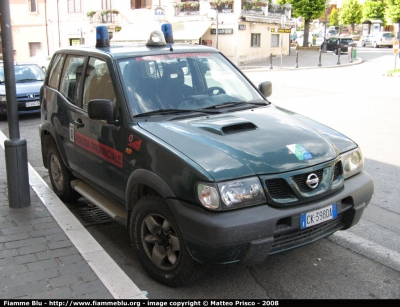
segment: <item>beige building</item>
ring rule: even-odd
[[[218,49],[236,64],[249,63],[268,59],[271,53],[275,55],[282,54],[289,54],[290,44],[290,28],[295,25],[295,21],[291,19],[291,7],[287,5],[280,5],[269,3],[265,0],[244,1],[240,0],[174,1],[166,0],[29,0],[9,0],[12,26],[13,46],[16,61],[29,61],[32,56],[43,57],[53,54],[58,48],[81,44],[94,45],[96,41],[96,26],[101,25],[107,25],[112,44],[121,44],[127,41],[145,41],[151,29],[160,29],[162,23],[172,23],[175,42],[184,42],[209,45]]]

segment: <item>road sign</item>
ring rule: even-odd
[[[399,51],[399,40],[397,39],[395,39],[393,46],[393,53],[396,55]]]

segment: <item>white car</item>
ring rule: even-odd
[[[321,46],[324,41],[324,36],[319,33],[309,33],[308,40],[308,47],[315,46]],[[302,34],[296,39],[296,43],[299,45],[297,46],[303,46],[304,34]]]
[[[382,32],[374,32],[364,37],[362,37],[361,42],[360,41],[362,47],[368,46],[372,46],[376,48],[383,46],[387,46],[392,49],[395,40],[395,36],[392,32],[388,32],[384,31]]]

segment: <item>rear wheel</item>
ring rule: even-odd
[[[173,215],[164,200],[157,196],[148,196],[138,201],[134,208],[130,221],[129,231],[132,244],[143,267],[154,279],[170,287],[176,287],[190,283],[194,281],[203,275],[207,269],[207,267],[199,263],[192,258],[186,247],[181,233]]]
[[[48,170],[51,184],[53,189],[55,193],[61,200],[66,201],[74,201],[81,197],[71,186],[71,181],[75,178],[70,171],[65,165],[57,148],[55,144],[54,144],[49,147],[47,158],[48,160]]]

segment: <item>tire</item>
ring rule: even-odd
[[[185,244],[181,233],[173,215],[164,200],[158,196],[148,196],[138,201],[133,210],[130,221],[129,231],[131,242],[141,264],[148,274],[161,283],[170,287],[177,287],[191,283],[202,276],[207,271],[207,266],[201,264],[194,260],[188,251]]]
[[[49,149],[47,157],[48,161],[48,169],[50,180],[53,190],[58,197],[63,201],[67,202],[76,200],[82,196],[72,188],[70,183],[75,178],[72,174],[70,170],[65,165],[57,148],[55,144],[52,144]]]

